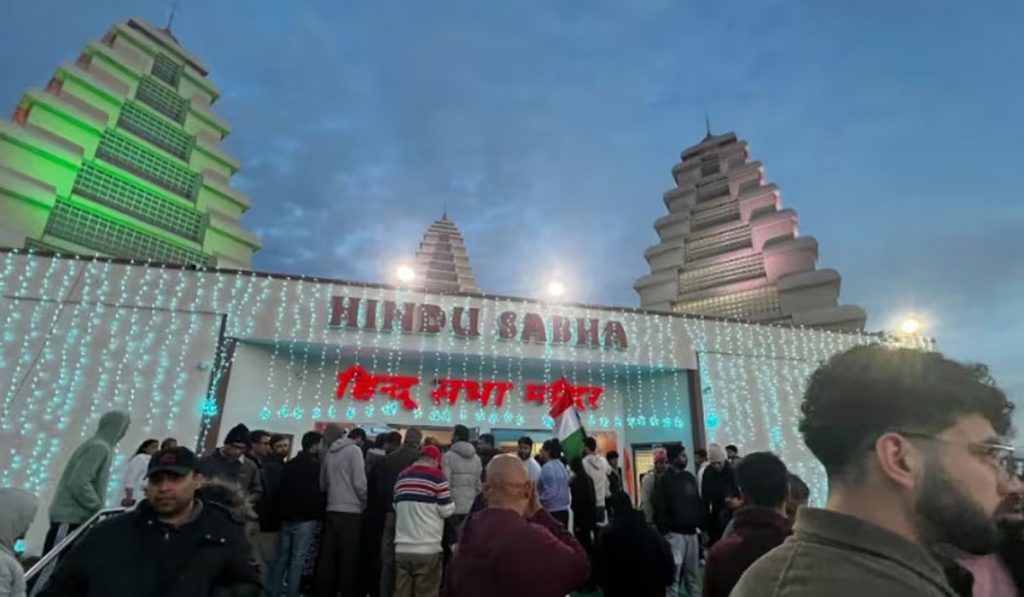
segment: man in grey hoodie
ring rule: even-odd
[[[346,438],[333,441],[324,457],[321,469],[320,488],[327,493],[327,510],[320,549],[317,581],[320,595],[333,596],[339,592],[343,595],[357,595],[360,585],[359,573],[360,537],[363,513],[366,507],[367,495],[367,482],[364,457],[362,447],[366,439],[366,432],[360,428],[353,428]]]
[[[452,437],[453,442],[448,452],[443,456],[442,467],[449,484],[451,494],[455,507],[452,523],[457,530],[470,511],[473,503],[482,488],[482,462],[473,445],[469,443],[469,429],[462,425],[456,425],[453,430]]]
[[[44,555],[63,541],[80,526],[104,507],[114,448],[125,435],[130,424],[129,414],[123,411],[113,410],[103,414],[99,420],[96,433],[77,448],[68,460],[49,508],[50,527],[45,538],[43,551]],[[57,563],[54,559],[37,577],[36,586],[45,586]]]
[[[26,588],[22,566],[18,560],[14,548],[16,542],[26,534],[35,516],[40,501],[32,494],[22,489],[4,488],[0,491],[0,596],[25,597]]]

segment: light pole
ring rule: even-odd
[[[557,280],[553,280],[548,283],[546,290],[548,295],[553,298],[560,298],[565,295],[566,291],[566,287],[561,281]]]
[[[408,284],[412,282],[416,279],[416,274],[413,268],[407,265],[399,265],[395,271],[395,276],[401,284]]]

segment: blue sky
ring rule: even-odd
[[[642,252],[657,239],[651,224],[666,211],[661,199],[681,150],[701,139],[706,110],[717,133],[732,129],[750,142],[753,157],[763,161],[768,179],[781,185],[784,205],[798,210],[802,234],[815,236],[821,245],[819,266],[837,268],[844,277],[842,301],[866,307],[872,329],[887,327],[904,311],[923,313],[947,354],[990,364],[1004,387],[1024,401],[1021,295],[1024,290],[1024,204],[1017,176],[1024,143],[1024,46],[1019,31],[1024,5],[1015,0],[972,3],[916,0],[758,0],[727,2],[680,0],[359,1],[183,0],[175,22],[175,35],[207,64],[224,95],[214,108],[234,126],[225,146],[244,164],[234,183],[253,198],[246,225],[264,238],[256,268],[374,281],[385,280],[394,263],[413,254],[422,233],[445,206],[463,232],[482,288],[493,293],[536,295],[549,271],[566,273],[578,300],[632,306],[638,302],[631,283],[647,271]],[[0,105],[12,110],[24,88],[44,85],[58,62],[70,60],[113,22],[137,15],[162,25],[171,0],[4,0],[0,47],[4,60]]]

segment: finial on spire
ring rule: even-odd
[[[705,114],[706,133],[706,137],[704,138],[711,138],[712,136],[710,125],[709,116],[707,112]]]
[[[445,220],[447,220],[448,219],[447,214],[447,202],[444,203],[443,214],[442,219]]]
[[[171,5],[169,12],[167,24],[164,29],[169,32],[170,32],[180,1],[181,0],[172,0]]]

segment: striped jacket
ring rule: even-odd
[[[455,507],[450,494],[449,486],[442,469],[422,464],[415,464],[405,469],[399,476],[394,489],[394,508],[396,516],[395,543],[395,553],[418,554],[432,554],[441,552],[444,519],[452,515]]]

